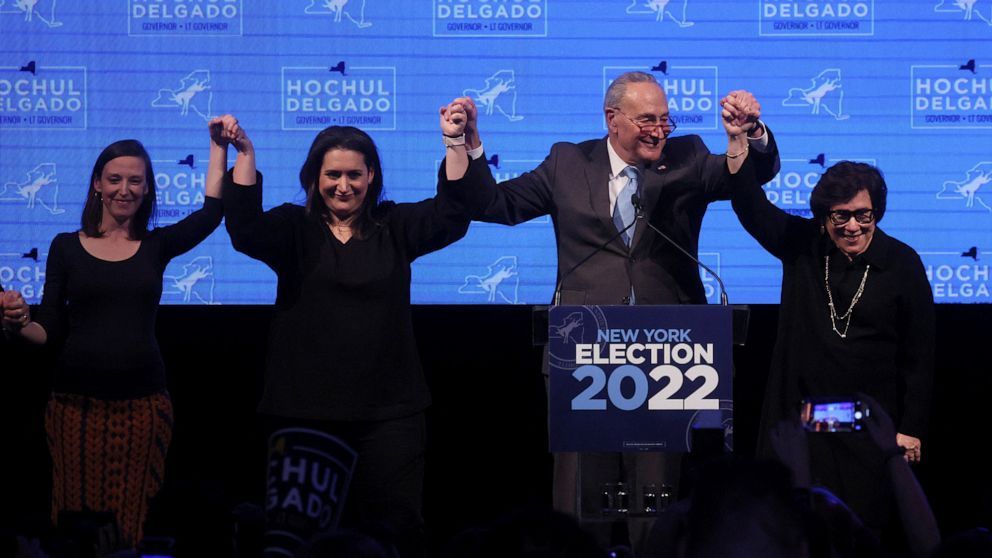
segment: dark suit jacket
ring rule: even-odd
[[[619,238],[610,213],[608,187],[610,172],[607,138],[579,143],[556,143],[539,168],[497,185],[490,172],[480,190],[482,211],[474,217],[480,221],[514,225],[548,213],[552,217],[557,241],[558,271],[562,304],[628,304],[632,286],[637,304],[673,304],[706,303],[705,296],[697,265],[643,223],[638,223],[630,249]],[[693,255],[697,255],[699,234],[705,210],[710,202],[730,198],[729,176],[724,156],[711,154],[698,135],[668,138],[661,159],[642,172],[641,199],[647,219]],[[779,158],[773,137],[769,136],[769,150],[765,153],[750,149],[759,182],[766,183],[778,172]],[[605,243],[605,247],[576,269],[571,268]]]

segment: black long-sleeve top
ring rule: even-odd
[[[742,170],[742,178],[736,186],[731,203],[743,226],[763,247],[782,262],[783,273],[778,332],[762,415],[763,431],[785,417],[797,417],[802,396],[849,395],[860,390],[877,400],[892,418],[899,433],[921,438],[928,425],[934,364],[934,310],[932,294],[922,263],[916,251],[877,228],[867,250],[851,260],[839,251],[815,220],[789,215],[769,202],[762,189]],[[869,264],[870,266],[862,297],[855,306],[846,339],[832,330],[825,281],[825,257],[830,257],[830,286],[838,315],[846,312]],[[843,323],[838,320],[837,327],[843,333]]]
[[[342,244],[319,216],[308,216],[300,205],[284,204],[263,213],[260,173],[254,186],[235,185],[229,172],[225,184],[225,221],[235,249],[267,264],[278,276],[277,295],[269,339],[264,387],[259,412],[295,418],[326,420],[382,420],[406,416],[424,410],[431,401],[415,343],[410,306],[411,263],[418,257],[443,247],[463,237],[469,225],[468,214],[456,200],[465,180],[443,181],[443,168],[437,197],[416,203],[381,204],[378,218],[380,225],[364,238],[354,237]]]
[[[34,318],[45,330],[50,344],[62,343],[55,371],[53,390],[108,399],[138,398],[166,390],[165,367],[155,335],[157,312],[162,292],[163,273],[170,260],[190,250],[203,240],[219,225],[223,215],[223,206],[219,199],[206,197],[203,207],[175,224],[150,231],[132,257],[121,261],[108,261],[93,256],[83,248],[78,232],[58,234],[52,241],[47,260],[43,300]]]

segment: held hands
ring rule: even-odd
[[[461,97],[453,100],[446,106],[439,108],[441,130],[444,136],[443,140],[446,147],[446,154],[444,166],[447,180],[460,180],[465,176],[470,162],[467,151],[472,147],[468,145],[467,126],[470,119],[470,110],[474,111],[474,104],[468,97]]]
[[[466,149],[475,149],[481,145],[477,126],[478,112],[477,107],[473,99],[467,96],[463,96],[455,99],[446,107],[442,107],[442,130],[445,135],[450,135],[444,129],[443,115],[445,110],[457,104],[461,107],[465,120],[463,131],[458,134],[464,133],[466,137]]]
[[[439,108],[441,130],[443,135],[453,138],[461,136],[465,133],[468,120],[468,116],[466,107],[464,103],[465,97],[454,100],[447,105]]]
[[[224,146],[232,142],[237,138],[240,128],[238,121],[233,115],[229,115],[218,116],[211,119],[208,123],[208,128],[212,142],[218,145]]]
[[[0,293],[0,310],[2,310],[2,325],[5,330],[18,331],[31,321],[29,307],[19,291],[4,291]]]
[[[251,142],[244,129],[240,127],[238,120],[232,115],[229,114],[221,116],[215,117],[210,120],[208,124],[211,140],[215,145],[222,146],[233,145],[239,152],[244,153],[252,148]]]
[[[746,133],[751,136],[757,137],[758,121],[761,115],[761,105],[750,92],[743,90],[737,90],[731,92],[720,101],[723,123],[728,136],[734,137]]]

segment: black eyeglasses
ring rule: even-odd
[[[644,117],[636,119],[632,118],[617,107],[611,107],[617,112],[625,117],[636,126],[638,127],[641,134],[648,135],[656,131],[660,133],[663,139],[669,137],[678,126],[666,117],[662,119],[658,119],[654,117]]]
[[[845,225],[853,216],[858,224],[870,224],[874,219],[873,208],[865,208],[852,211],[848,210],[833,210],[828,213],[829,221],[835,225]]]

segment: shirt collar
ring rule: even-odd
[[[606,141],[607,145],[607,149],[610,163],[610,180],[616,179],[623,171],[627,166],[633,166],[627,163],[618,155],[613,147],[609,137],[608,136]]]
[[[861,255],[865,260],[869,264],[880,269],[885,269],[889,260],[892,248],[891,243],[891,239],[876,225],[872,240],[865,252]]]
[[[863,263],[881,269],[885,269],[889,261],[891,249],[891,238],[886,234],[876,225],[871,242],[866,250],[862,253],[854,257],[851,261],[852,265]],[[839,255],[841,252],[825,232],[822,237],[827,255],[832,256]]]

